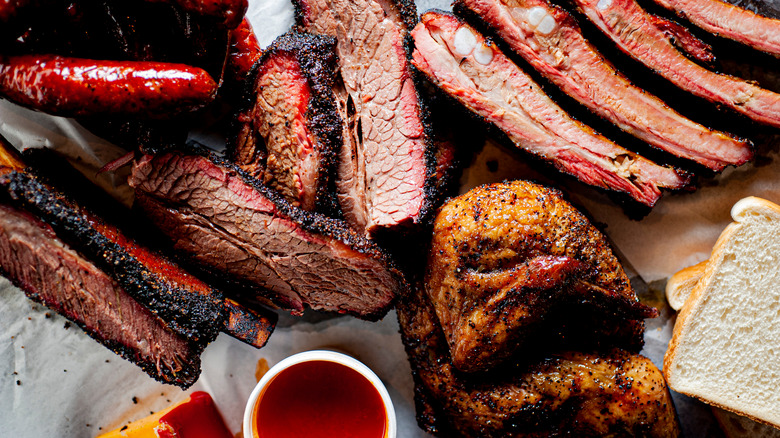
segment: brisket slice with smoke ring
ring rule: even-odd
[[[67,192],[67,205],[77,206],[91,219],[99,217],[102,228],[95,229],[127,251],[130,257],[134,257],[148,270],[155,273],[147,279],[169,283],[169,288],[152,283],[147,289],[159,292],[137,297],[143,304],[149,303],[152,307],[161,308],[180,298],[176,294],[211,294],[211,287],[190,276],[155,252],[144,249],[159,246],[159,233],[141,217],[129,210],[87,179],[69,164],[67,160],[49,148],[28,149],[23,152],[24,164],[12,162],[14,152],[10,145],[5,145],[6,150],[0,153],[0,166],[22,170],[46,182],[47,187],[55,187]],[[242,341],[259,348],[265,343],[273,331],[278,315],[272,311],[255,306],[251,309],[227,297],[219,304],[217,296],[213,296],[213,305],[223,307],[224,313],[222,331]],[[173,302],[173,307],[181,306],[182,319],[188,319],[187,302]],[[220,321],[215,319],[211,325],[219,331]],[[167,295],[169,289],[173,294]],[[106,272],[116,272],[112,269]]]
[[[174,332],[163,322],[129,295],[118,283],[92,263],[81,256],[58,238],[52,228],[29,214],[0,204],[0,272],[26,293],[28,297],[49,307],[76,323],[89,335],[124,358],[136,364],[151,376],[159,381],[187,388],[196,381],[200,372],[199,355],[205,346],[206,342],[191,342]]]
[[[294,205],[310,211],[330,212],[338,209],[332,184],[337,149],[341,149],[343,123],[338,113],[333,87],[338,66],[334,50],[335,40],[331,37],[309,34],[289,33],[278,37],[262,56],[256,68],[252,97],[249,107],[238,115],[239,134],[230,151],[231,158],[243,169],[266,185],[277,190]]]
[[[763,16],[725,1],[717,0],[654,0],[660,5],[675,12],[696,25],[716,35],[731,39],[776,56],[780,56],[780,20]]]
[[[222,294],[205,284],[162,256],[139,245],[113,226],[104,222],[25,171],[8,171],[0,177],[0,193],[9,198],[13,205],[30,213],[52,227],[61,239],[78,251],[117,281],[123,289],[157,316],[175,332],[194,342],[207,344],[215,339],[226,318],[222,305]]]
[[[300,314],[305,304],[316,310],[334,311],[372,320],[378,319],[385,314],[392,304],[394,297],[404,289],[404,279],[380,248],[348,228],[343,222],[292,207],[272,190],[267,189],[233,165],[200,148],[193,148],[192,152],[170,152],[153,156],[145,155],[136,162],[129,183],[136,191],[136,201],[162,230],[172,239],[176,248],[215,274],[222,274],[243,285],[260,289],[279,306]]]
[[[458,0],[454,7],[458,15],[473,16],[485,23],[517,53],[548,79],[592,111],[629,133],[653,146],[678,156],[692,160],[717,171],[730,164],[741,165],[752,157],[750,143],[718,131],[711,130],[680,115],[655,96],[635,86],[613,66],[585,39],[573,17],[566,11],[543,0]],[[696,42],[694,36],[680,40]]]
[[[423,119],[423,110],[411,72],[404,40],[416,14],[413,2],[405,0],[397,3],[391,0],[295,0],[294,4],[298,26],[304,31],[336,37],[336,47],[343,84],[336,84],[336,93],[340,114],[345,123],[344,143],[339,155],[339,165],[336,182],[339,200],[346,220],[356,229],[371,232],[419,223],[430,209],[429,196],[435,185],[433,149]]]
[[[478,115],[503,130],[517,146],[552,163],[560,170],[576,177],[585,183],[606,189],[624,192],[645,205],[652,206],[662,196],[659,187],[680,188],[688,184],[688,178],[672,168],[662,167],[631,152],[598,135],[590,128],[573,120],[543,93],[537,85],[493,45],[488,45],[485,39],[452,15],[436,12],[426,12],[412,34],[415,44],[413,63],[434,83]]]
[[[658,24],[658,19],[644,10],[633,0],[574,0],[578,7],[591,21],[617,44],[619,48],[682,89],[717,104],[721,104],[756,121],[776,127],[780,127],[780,94],[764,89],[748,81],[728,75],[715,73],[700,66],[689,59],[674,47],[668,34]]]

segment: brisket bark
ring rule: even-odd
[[[223,295],[194,277],[160,255],[139,245],[115,227],[102,221],[83,208],[74,204],[63,195],[24,171],[12,171],[0,176],[0,193],[9,198],[14,206],[23,209],[52,227],[59,237],[86,257],[118,282],[122,288],[156,315],[174,331],[192,341],[207,344],[215,339],[226,317],[222,305]]]
[[[410,69],[404,40],[415,20],[415,7],[410,0],[295,0],[297,24],[306,31],[335,37],[343,88],[337,84],[336,92],[340,114],[345,123],[344,143],[340,152],[337,185],[339,200],[346,219],[356,229],[374,232],[384,228],[394,228],[420,222],[429,208],[427,195],[433,188],[434,156],[423,121],[423,111]]]
[[[338,67],[334,50],[335,40],[331,37],[299,33],[288,33],[277,38],[260,59],[254,82],[251,106],[238,115],[239,135],[230,152],[231,158],[244,170],[268,186],[277,190],[291,203],[304,209],[325,212],[338,211],[332,184],[336,155],[342,144],[342,120],[339,115],[333,90]]]
[[[692,23],[716,35],[731,39],[776,56],[780,56],[780,20],[763,16],[735,5],[719,0],[654,0],[660,5],[675,12]]]
[[[145,155],[136,162],[129,183],[136,191],[136,201],[154,221],[174,242],[175,247],[215,274],[229,276],[231,280],[259,291],[259,298],[265,296],[281,307],[300,313],[306,304],[315,309],[351,314],[361,318],[375,320],[384,315],[391,305],[395,296],[403,290],[404,280],[380,248],[348,228],[343,222],[296,208],[233,165],[197,147],[191,152],[168,152],[155,156]]]
[[[52,228],[28,214],[5,205],[0,205],[0,272],[23,290],[30,298],[51,308],[77,324],[96,340],[126,359],[136,364],[158,381],[187,388],[195,382],[200,372],[199,354],[206,345],[201,342],[190,342],[184,337],[177,334],[151,312],[135,300],[113,279],[94,264],[82,257],[58,238]]]
[[[671,168],[660,166],[618,146],[586,126],[572,119],[543,93],[537,85],[493,45],[452,15],[436,12],[428,12],[423,15],[421,21],[412,33],[415,44],[413,63],[436,84],[482,118],[502,129],[517,146],[552,163],[560,170],[575,176],[583,182],[602,188],[624,192],[643,204],[651,206],[662,196],[659,187],[680,188],[688,184],[688,178]]]
[[[454,6],[457,13],[468,16],[476,15],[485,23],[517,53],[549,80],[595,113],[649,144],[678,156],[692,160],[717,171],[728,165],[739,165],[751,159],[750,143],[718,131],[711,130],[682,116],[653,95],[635,86],[600,54],[584,37],[573,17],[566,11],[543,0],[458,0]]]
[[[645,11],[633,0],[574,0],[581,11],[600,29],[616,43],[621,50],[644,64],[682,89],[712,102],[726,106],[756,121],[776,127],[780,127],[780,95],[760,87],[748,81],[728,75],[715,73],[702,67],[690,60],[673,46],[672,39],[659,24],[658,18]]]

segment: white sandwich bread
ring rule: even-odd
[[[675,391],[698,398],[707,403],[776,427],[780,426],[780,320],[780,206],[759,198],[749,197],[736,202],[731,212],[734,222],[727,227],[716,242],[709,260],[675,274],[666,295],[681,308],[664,362],[664,374],[670,387]]]

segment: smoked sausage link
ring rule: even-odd
[[[197,110],[214,100],[218,85],[205,70],[181,64],[132,61],[99,61],[50,55],[23,55],[19,56],[0,57],[0,96],[23,106],[59,116],[72,117],[119,114],[159,119]]]

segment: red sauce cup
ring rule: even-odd
[[[244,413],[243,434],[244,438],[333,438],[396,438],[396,418],[392,402],[386,388],[376,374],[358,360],[338,352],[323,350],[314,350],[290,356],[271,368],[258,383],[250,396]]]

